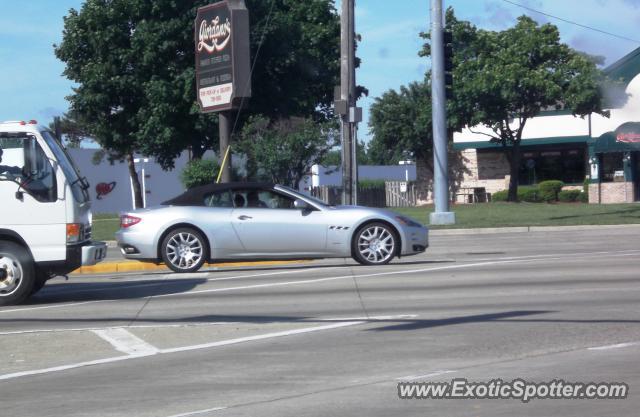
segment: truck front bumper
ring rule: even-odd
[[[102,261],[106,257],[107,253],[107,244],[104,242],[92,242],[82,246],[81,249],[81,266],[87,266],[94,265]]]

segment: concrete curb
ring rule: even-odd
[[[165,266],[137,261],[117,261],[115,262],[103,262],[90,266],[84,266],[72,272],[72,274],[102,274],[128,272],[137,272],[156,271],[173,272]],[[220,268],[266,266],[276,266],[296,264],[307,263],[312,262],[309,260],[293,260],[289,261],[266,261],[244,262],[206,263],[202,268]]]
[[[640,224],[625,224],[621,225],[585,225],[563,226],[531,226],[513,227],[491,228],[459,229],[430,229],[429,234],[433,236],[462,235],[499,234],[500,233],[518,233],[541,232],[577,231],[586,230],[603,230],[630,229],[628,228],[640,229]]]

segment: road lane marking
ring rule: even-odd
[[[55,333],[72,332],[97,331],[119,329],[159,329],[182,328],[189,328],[210,326],[233,325],[241,325],[247,323],[240,321],[213,321],[211,322],[204,322],[196,323],[188,322],[173,324],[124,325],[120,326],[96,327],[64,328],[36,329],[9,331],[0,332],[0,336]],[[375,321],[416,318],[419,315],[411,314],[393,315],[364,317],[366,316],[354,317],[310,318],[296,321],[294,323],[305,324],[329,322],[360,321],[364,320]]]
[[[588,348],[588,350],[594,351],[605,350],[617,349],[636,346],[640,346],[640,342],[629,342],[625,343],[621,343],[609,345],[593,347]]]
[[[214,407],[216,408],[212,408],[201,410],[174,415],[170,416],[171,417],[186,417],[195,416],[201,414],[205,414],[210,412],[219,411],[227,409],[227,407]]]
[[[149,355],[157,353],[159,351],[157,348],[141,339],[123,328],[108,328],[110,329],[91,330],[91,332],[111,344],[116,350],[129,355]]]
[[[431,378],[446,374],[458,372],[455,370],[439,370],[441,371],[436,371],[428,374],[422,375],[413,375],[397,378],[395,379],[398,380],[405,381],[422,380]]]
[[[358,325],[366,323],[366,321],[351,321],[321,326],[277,332],[260,335],[237,338],[203,344],[179,347],[176,348],[162,349],[159,352],[163,354],[190,351],[230,345],[248,342],[288,336],[314,332]]]

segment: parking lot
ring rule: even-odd
[[[631,227],[520,233],[437,235],[431,238],[431,247],[424,255],[404,258],[382,267],[363,267],[349,260],[335,259],[272,267],[221,268],[182,276],[164,272],[73,276],[53,279],[28,305],[0,308],[0,348],[5,359],[0,365],[3,416],[379,416],[472,415],[476,416],[553,415],[573,416],[635,415],[639,406],[640,304],[640,227]],[[534,400],[526,404],[516,400],[399,400],[396,384],[401,381],[449,381],[454,377],[484,382],[497,377],[505,379],[624,382],[630,385],[629,398],[618,400]]]

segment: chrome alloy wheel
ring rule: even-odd
[[[182,270],[186,270],[201,262],[203,255],[203,244],[197,235],[184,231],[184,232],[177,233],[170,238],[166,244],[166,256],[170,263],[178,269]]]
[[[358,237],[357,249],[362,257],[367,261],[373,264],[377,264],[384,263],[394,256],[395,244],[395,239],[393,234],[385,227],[378,225],[373,225],[361,231]]]
[[[19,260],[11,255],[13,254],[0,253],[0,296],[8,296],[14,293],[19,287],[24,275],[22,267]]]

